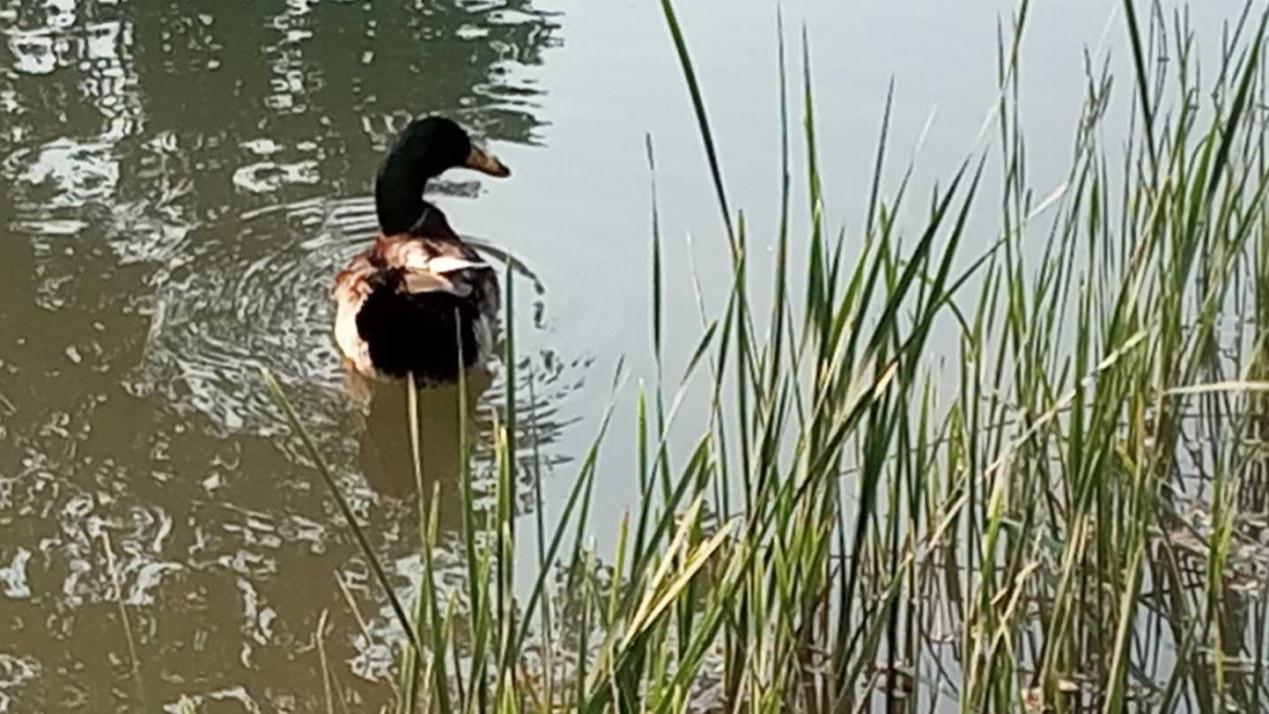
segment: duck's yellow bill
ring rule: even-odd
[[[510,170],[495,157],[487,152],[482,148],[473,144],[465,164],[466,167],[497,177],[505,177],[510,175]]]

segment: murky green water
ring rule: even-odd
[[[268,1],[0,0],[0,547],[0,712],[161,710],[186,697],[214,711],[314,711],[324,696],[313,632],[327,612],[326,651],[358,711],[374,711],[389,698],[391,616],[323,489],[289,440],[260,383],[259,367],[273,369],[295,397],[404,590],[417,585],[411,483],[390,467],[402,448],[396,393],[379,395],[367,419],[350,403],[329,337],[329,285],[335,271],[374,231],[369,179],[392,132],[417,112],[440,111],[464,122],[515,170],[507,183],[454,173],[436,189],[456,228],[518,255],[538,277],[518,281],[524,379],[538,399],[520,425],[548,463],[547,499],[567,488],[571,462],[591,439],[619,361],[636,377],[649,378],[647,133],[654,139],[666,235],[670,364],[690,353],[699,325],[690,274],[715,298],[729,271],[690,110],[655,3],[407,0],[388,2]],[[896,145],[907,151],[921,135],[927,176],[943,174],[971,149],[994,94],[995,3],[903,3],[857,8],[795,3],[785,9],[791,25],[808,19],[815,48],[830,207],[849,225],[861,197],[887,81],[897,77]],[[752,235],[771,233],[778,179],[774,6],[681,3],[711,102],[735,205],[749,207]],[[1105,3],[1043,3],[1033,44],[1035,132],[1056,138],[1037,170],[1059,176],[1082,85],[1080,46],[1098,44],[1109,14]],[[613,517],[630,501],[631,408],[617,414],[597,501]],[[429,429],[441,440],[455,429],[441,393]],[[433,453],[429,474],[444,485],[448,454]],[[499,389],[481,396],[482,435]],[[689,404],[684,421],[704,414]]]
[[[0,100],[4,105],[0,243],[2,408],[0,419],[0,711],[159,709],[185,697],[218,704],[205,711],[311,711],[321,689],[312,638],[322,610],[330,610],[329,652],[370,711],[386,698],[381,679],[394,656],[375,635],[386,627],[364,565],[338,527],[332,505],[287,443],[259,382],[258,366],[271,368],[292,388],[390,562],[407,555],[403,480],[383,464],[400,459],[391,438],[404,408],[376,405],[369,426],[386,421],[388,430],[370,430],[343,393],[340,369],[329,343],[329,285],[334,272],[373,231],[374,216],[365,194],[380,150],[412,111],[443,110],[497,143],[541,142],[539,67],[560,36],[559,18],[525,3],[160,3],[71,2],[4,3],[7,50],[0,58]],[[542,394],[558,401],[583,377],[577,357],[532,353]],[[545,409],[532,424],[549,448],[563,417]],[[141,669],[134,679],[118,601],[125,603]],[[440,188],[466,201],[481,189],[469,176]],[[349,613],[338,577],[361,609],[372,640]],[[399,579],[410,583],[408,558]]]

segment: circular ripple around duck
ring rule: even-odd
[[[311,424],[329,424],[338,418],[343,370],[329,338],[333,313],[329,289],[333,275],[375,232],[373,208],[368,199],[309,201],[252,212],[233,225],[210,225],[187,239],[185,250],[157,275],[155,311],[148,343],[149,384],[166,394],[174,405],[200,411],[225,430],[274,434],[281,424],[264,388],[259,369],[269,368],[289,389]]]
[[[233,225],[210,225],[194,231],[185,240],[181,250],[155,278],[155,308],[148,341],[147,382],[178,409],[204,414],[224,432],[249,432],[272,436],[283,431],[281,417],[264,388],[260,370],[266,367],[282,381],[308,424],[320,429],[336,425],[347,412],[343,367],[330,338],[333,312],[330,289],[334,275],[373,237],[377,229],[372,200],[367,197],[344,199],[318,199],[258,210],[241,216]],[[565,363],[545,348],[537,353],[538,397],[562,397],[572,379],[564,374],[571,368],[585,369],[582,360]],[[532,285],[534,326],[544,328],[544,288],[526,268],[495,246],[473,239],[491,261],[507,263]]]

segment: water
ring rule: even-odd
[[[259,367],[274,371],[297,401],[402,589],[417,584],[410,483],[390,466],[403,447],[393,395],[377,395],[367,415],[348,393],[329,339],[331,277],[374,231],[369,179],[392,133],[417,112],[441,111],[463,122],[514,170],[508,182],[454,171],[437,189],[437,200],[458,229],[517,256],[536,278],[519,278],[522,370],[539,400],[521,424],[544,454],[547,503],[557,502],[597,425],[619,362],[636,379],[654,375],[650,353],[648,135],[653,143],[667,248],[667,363],[674,370],[689,356],[699,330],[693,274],[712,310],[731,276],[688,99],[657,6],[649,0],[471,0],[143,2],[139,0],[0,0],[0,536],[0,712],[174,710],[184,698],[215,711],[313,711],[323,696],[313,633],[326,612],[325,647],[351,696],[370,712],[386,701],[392,619],[326,493],[283,429],[260,384]],[[825,182],[834,223],[858,226],[882,103],[891,77],[898,87],[893,145],[903,162],[920,140],[921,180],[945,175],[975,146],[995,93],[995,20],[1008,2],[925,3],[913,1],[848,7],[826,2],[787,3],[788,27],[807,21],[816,65]],[[779,160],[774,5],[709,0],[680,8],[713,115],[734,206],[746,207],[756,246],[766,247],[775,226]],[[1122,50],[1118,20],[1104,2],[1035,3],[1025,96],[1038,186],[1060,180],[1082,89],[1082,47]],[[617,412],[597,491],[598,523],[610,522],[631,502],[632,407]],[[1239,4],[1221,1],[1196,9],[1196,25],[1210,29]],[[489,389],[479,401],[482,435],[499,390]],[[445,485],[446,454],[433,454],[431,480]],[[698,425],[707,415],[689,401],[681,420]],[[430,434],[455,430],[438,406]],[[140,661],[138,677],[129,676],[130,645]]]

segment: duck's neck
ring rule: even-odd
[[[428,177],[417,171],[412,171],[401,162],[389,158],[381,168],[376,178],[375,187],[376,212],[381,229],[386,236],[403,233],[412,228],[423,214],[425,205],[422,196],[426,181]]]

